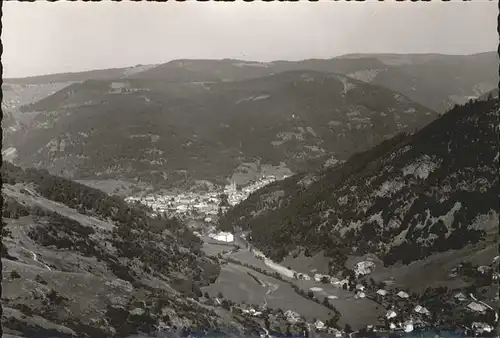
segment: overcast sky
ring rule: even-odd
[[[329,58],[348,53],[426,53],[467,54],[495,50],[499,40],[496,32],[498,8],[496,1],[476,0],[465,3],[461,1],[445,3],[434,1],[428,3],[396,2],[389,0],[382,3],[329,2],[325,1],[316,3],[260,3],[209,3],[189,2],[179,3],[123,2],[119,3],[47,2],[23,3],[14,1],[3,3],[2,31],[4,77],[18,77],[44,74],[167,62],[178,58],[235,58],[247,60],[268,61],[280,59],[293,60],[309,58]]]

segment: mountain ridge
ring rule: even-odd
[[[19,164],[46,167],[59,174],[60,170],[79,179],[117,174],[132,177],[142,177],[136,170],[158,170],[158,180],[164,180],[165,175],[179,176],[181,170],[186,170],[197,179],[210,179],[225,180],[244,162],[260,162],[278,166],[284,163],[294,171],[309,168],[308,161],[324,162],[333,156],[337,161],[345,159],[356,149],[366,149],[399,131],[416,129],[432,120],[437,114],[400,94],[340,75],[313,71],[288,71],[264,77],[236,82],[195,85],[164,85],[156,81],[133,80],[123,81],[119,87],[112,81],[90,81],[64,88],[55,94],[24,108],[25,112],[38,112],[33,122],[35,126],[17,146]],[[110,163],[101,166],[98,161],[105,160]],[[102,155],[96,154],[94,149],[97,145]],[[72,157],[73,161],[61,160],[64,152],[64,158]],[[170,168],[165,169],[165,162],[170,162]],[[137,158],[137,149],[143,154]],[[109,169],[116,165],[121,169]],[[130,135],[139,135],[131,140]]]
[[[82,80],[90,79],[90,74],[94,74],[92,78],[109,79],[119,79],[124,77],[142,79],[161,79],[173,82],[219,81],[233,81],[253,78],[289,70],[315,70],[339,73],[360,79],[366,82],[380,85],[403,94],[431,109],[443,112],[452,107],[453,103],[463,104],[472,96],[477,97],[496,87],[498,83],[498,75],[489,70],[498,67],[498,54],[494,51],[467,55],[421,54],[372,54],[368,53],[343,55],[327,59],[308,59],[297,61],[287,61],[279,60],[268,62],[263,62],[227,59],[208,59],[204,60],[188,59],[173,60],[166,63],[155,65],[80,72],[72,75],[58,74],[48,75],[44,78],[58,78],[58,82],[67,82],[68,78]],[[43,81],[44,76],[21,79],[4,79],[4,83],[22,83]],[[129,75],[125,74],[127,70],[135,70]]]
[[[451,57],[458,57],[477,56],[495,53],[497,51],[491,50],[492,51],[487,51],[468,54],[454,54],[432,53],[348,53],[329,58],[309,58],[301,60],[289,61],[282,59],[278,59],[270,61],[266,61],[246,60],[229,58],[215,59],[175,59],[162,63],[143,65],[128,66],[115,68],[103,68],[87,70],[81,70],[69,72],[58,72],[18,77],[9,77],[3,79],[5,83],[14,83],[19,82],[34,83],[30,81],[37,79],[35,78],[54,77],[60,75],[73,75],[89,73],[91,72],[114,71],[146,66],[156,66],[171,63],[187,61],[222,61],[243,62],[264,64],[268,64],[282,62],[297,62],[313,60],[326,60],[346,58],[354,57],[381,56],[428,56]]]
[[[456,107],[442,117],[409,136],[402,135],[379,145],[372,150],[354,156],[341,166],[317,173],[296,175],[270,185],[254,193],[243,203],[230,210],[220,223],[223,228],[241,227],[252,230],[252,238],[257,246],[279,261],[294,249],[306,247],[311,250],[323,250],[332,258],[338,255],[338,266],[343,266],[346,253],[362,255],[369,252],[378,254],[389,266],[402,260],[405,265],[442,250],[461,249],[470,241],[477,243],[494,238],[492,225],[486,219],[498,217],[498,206],[495,202],[498,195],[498,145],[495,126],[499,114],[497,100],[491,99]],[[481,221],[475,219],[482,215],[487,218]],[[470,227],[477,220],[477,226]]]

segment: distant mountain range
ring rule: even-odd
[[[499,58],[495,51],[469,55],[413,54],[352,54],[329,59],[311,59],[300,61],[275,61],[267,63],[229,59],[219,60],[177,60],[158,65],[138,65],[134,67],[49,75],[16,79],[4,79],[4,83],[17,85],[74,82],[90,80],[140,79],[159,80],[174,83],[236,81],[266,76],[286,71],[303,70],[338,73],[396,91],[425,106],[439,112],[444,112],[455,103],[464,103],[472,96],[476,97],[496,87],[498,83],[498,72],[494,71],[498,66]]]
[[[283,181],[273,183],[254,193],[246,200],[229,211],[221,221],[222,228],[229,229],[236,227],[251,230],[252,243],[278,261],[306,250],[312,254],[321,252],[336,261],[336,269],[342,269],[348,257],[374,254],[388,267],[397,268],[401,263],[407,265],[420,260],[431,260],[441,253],[456,250],[450,258],[463,256],[459,252],[466,252],[470,260],[477,254],[490,263],[498,251],[499,180],[498,175],[499,148],[498,137],[499,104],[496,98],[457,106],[438,119],[414,134],[401,134],[366,152],[356,154],[345,163],[337,167],[313,173],[295,175]]]
[[[353,153],[365,150],[402,131],[411,132],[430,122],[454,102],[465,102],[468,97],[481,95],[495,88],[499,76],[491,70],[498,66],[498,55],[492,52],[467,56],[370,54],[350,55],[324,60],[311,59],[297,62],[279,61],[264,63],[235,60],[177,60],[164,64],[41,76],[21,79],[5,79],[3,104],[6,117],[3,121],[4,150],[12,146],[9,152],[18,164],[46,168],[55,173],[78,179],[105,179],[119,177],[129,180],[136,179],[163,186],[190,185],[195,178],[222,182],[249,166],[273,166],[296,172],[339,163],[349,158]],[[257,177],[258,170],[248,173],[249,179]]]
[[[153,80],[101,81],[94,80],[73,84],[44,99],[22,108],[25,114],[34,114],[29,131],[17,139],[18,164],[45,168],[55,173],[78,179],[136,178],[156,184],[174,184],[187,178],[225,182],[243,163],[259,163],[278,167],[284,165],[294,172],[348,159],[354,152],[366,150],[401,131],[412,131],[437,118],[437,113],[422,106],[395,92],[340,75],[310,71],[288,71],[255,79],[233,82],[174,84]]]

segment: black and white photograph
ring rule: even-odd
[[[5,338],[119,338],[176,337],[325,338],[403,337],[414,338],[499,337],[499,215],[500,211],[499,158],[500,109],[499,100],[499,2],[490,0],[412,1],[381,0],[353,1],[320,0],[316,1],[34,1],[2,1],[2,157],[1,336]]]

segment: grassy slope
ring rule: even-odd
[[[315,296],[322,301],[325,296],[334,295],[339,298],[329,301],[342,314],[338,323],[342,328],[347,323],[355,328],[361,328],[368,324],[377,322],[377,318],[385,311],[370,299],[354,299],[354,293],[313,281],[298,281],[287,278],[283,281],[271,276],[277,273],[245,249],[227,255],[231,259],[268,272],[264,274],[247,267],[229,262],[227,265],[223,265],[220,276],[215,283],[203,289],[216,297],[220,291],[225,298],[238,302],[244,302],[250,304],[261,305],[267,300],[268,306],[277,309],[292,310],[300,314],[310,322],[315,318],[325,321],[332,317],[332,310],[305,297],[300,295],[292,288],[290,283],[294,284],[306,294],[310,288],[319,287],[324,291],[315,292]],[[212,251],[212,244],[204,243],[204,250]],[[263,282],[265,287],[258,283],[252,276]],[[306,270],[297,270],[304,272]]]
[[[139,207],[128,207],[120,198],[110,197],[100,191],[35,170],[24,171],[5,162],[2,167],[3,191],[3,215],[5,224],[3,230],[3,304],[5,311],[3,317],[4,329],[27,334],[34,330],[50,333],[54,326],[63,325],[55,330],[60,333],[74,331],[80,336],[123,336],[141,331],[150,332],[161,322],[175,330],[185,326],[203,328],[244,329],[230,313],[213,309],[186,298],[190,296],[196,298],[200,287],[216,279],[219,269],[216,262],[205,257],[196,245],[195,237],[181,224],[167,220],[154,220],[147,216],[147,210]],[[128,314],[135,308],[141,308],[145,311],[143,315]],[[134,254],[131,250],[139,249],[141,254]]]

